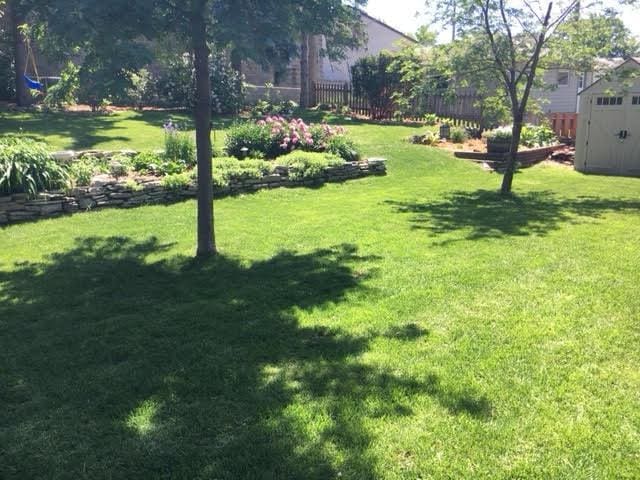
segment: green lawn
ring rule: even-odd
[[[193,122],[185,112],[176,111],[122,111],[108,115],[96,115],[85,112],[63,113],[10,113],[0,111],[0,135],[20,132],[35,139],[44,140],[54,149],[85,149],[89,148],[110,149],[119,149],[132,148],[142,150],[163,148],[163,124],[170,117],[186,128],[192,128]],[[217,140],[222,128],[230,120],[215,118],[214,122],[215,132],[213,137]]]
[[[449,154],[402,141],[416,128],[347,125],[369,155],[388,157],[388,175],[310,189],[279,189],[216,201],[216,227],[221,256],[203,263],[193,261],[195,203],[100,211],[0,229],[0,477],[4,479],[419,479],[640,479],[640,294],[640,179],[582,175],[560,166],[537,166],[516,175],[514,199],[501,201],[495,194],[500,177]],[[163,135],[146,115],[120,113],[106,130],[60,119],[58,127],[33,117],[22,125],[50,125],[42,131],[60,147],[96,141],[101,146],[156,147]]]

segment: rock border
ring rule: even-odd
[[[171,190],[163,186],[160,177],[139,177],[134,179],[135,187],[130,180],[120,181],[106,175],[101,175],[93,178],[91,185],[87,187],[79,187],[66,191],[41,192],[36,198],[30,198],[24,193],[0,196],[0,226],[23,221],[31,221],[108,207],[129,208],[150,204],[168,204],[195,197],[197,193],[197,185],[194,179],[188,186],[179,190]],[[218,197],[275,188],[288,187],[316,186],[326,183],[335,183],[369,176],[386,174],[386,160],[381,158],[371,158],[360,162],[346,162],[342,165],[325,168],[318,177],[303,179],[290,179],[287,166],[277,166],[274,173],[258,178],[243,178],[235,179],[225,188],[214,187],[214,195]],[[84,152],[57,152],[59,161],[70,161],[81,156]],[[112,155],[125,153],[117,151],[108,153]]]

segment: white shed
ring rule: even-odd
[[[612,74],[597,81],[580,93],[580,112],[577,131],[575,165],[576,170],[587,172],[640,176],[640,58],[630,58],[615,69]]]

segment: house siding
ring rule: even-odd
[[[536,89],[533,93],[533,97],[539,104],[540,108],[545,114],[558,113],[576,113],[578,109],[578,86],[580,74],[562,69],[552,69],[545,72],[543,79],[545,85],[549,87],[548,89]],[[568,72],[568,85],[558,85],[557,80],[559,72]]]
[[[402,43],[411,41],[406,36],[388,27],[376,20],[365,15],[362,18],[367,36],[367,42],[362,48],[347,50],[344,60],[332,61],[325,57],[321,57],[320,61],[321,63],[319,75],[321,81],[351,82],[351,67],[361,58],[367,56],[376,55],[383,51],[399,51],[402,47]]]

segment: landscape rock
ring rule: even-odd
[[[67,192],[61,191],[42,192],[35,198],[30,198],[25,193],[0,196],[0,226],[15,222],[56,216],[61,214],[86,211],[96,207],[112,207],[129,208],[151,203],[168,203],[182,200],[197,195],[197,186],[194,181],[179,192],[167,190],[156,177],[142,177],[135,180],[138,186],[134,188],[127,182],[119,181],[107,175],[96,175],[88,187],[76,187]],[[226,195],[257,191],[261,189],[285,187],[317,186],[327,182],[340,182],[369,175],[378,175],[387,173],[385,159],[373,158],[359,162],[348,162],[342,165],[325,168],[319,177],[293,180],[289,176],[288,166],[276,166],[273,173],[260,178],[237,178],[227,186],[214,189],[214,195],[218,197]],[[101,156],[119,154],[134,155],[134,151],[105,152],[88,150],[83,152],[73,152],[76,158],[86,155]]]

